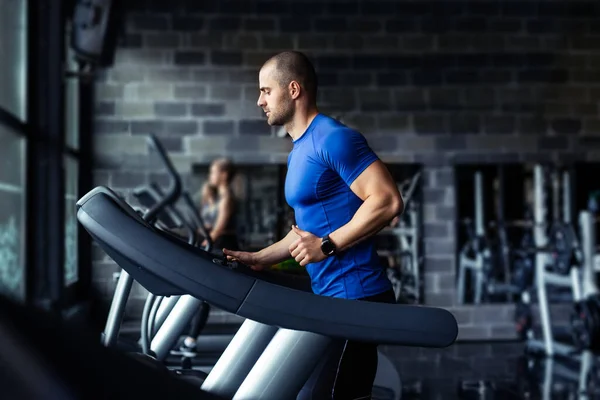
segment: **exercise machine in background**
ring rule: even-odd
[[[405,209],[402,215],[398,217],[395,225],[384,228],[378,235],[378,256],[387,259],[388,269],[388,276],[392,283],[396,296],[396,300],[400,303],[412,303],[417,304],[421,303],[422,285],[421,271],[423,259],[421,251],[421,235],[422,231],[421,208],[420,199],[416,195],[422,172],[417,172],[410,178],[405,180],[398,185],[403,198]],[[380,245],[385,239],[386,245]]]
[[[546,400],[571,398],[585,400],[600,398],[600,365],[598,361],[600,350],[600,294],[597,287],[593,261],[598,256],[595,231],[596,227],[595,219],[589,211],[585,210],[578,214],[581,257],[581,299],[573,304],[571,319],[573,342],[570,352],[565,351],[558,353],[556,345],[552,346],[552,355],[547,354],[547,341],[531,339],[525,355],[521,357],[517,373],[516,387],[485,381],[461,381],[459,385],[459,393],[467,398],[487,398],[488,394],[498,395],[498,390],[505,386],[507,390],[518,393],[523,398]],[[556,339],[549,336],[548,340],[552,341]]]
[[[535,248],[531,249],[535,256],[535,289],[523,292],[520,302],[531,310],[530,304],[535,302],[539,311],[539,320],[541,327],[542,339],[535,338],[532,315],[530,319],[526,333],[528,351],[542,351],[548,356],[561,355],[568,356],[574,353],[575,349],[573,345],[569,343],[570,331],[562,332],[552,325],[550,303],[555,302],[567,303],[580,301],[582,293],[581,255],[579,249],[578,241],[570,217],[571,213],[570,198],[570,180],[568,172],[564,172],[562,180],[564,190],[563,199],[563,211],[561,215],[557,201],[553,201],[553,222],[549,227],[547,222],[546,192],[546,180],[549,176],[541,165],[534,168],[534,195],[535,199],[534,232]],[[555,199],[560,192],[558,172],[554,172],[552,186]],[[566,341],[561,339],[567,337]]]
[[[505,207],[504,198],[512,198],[505,195],[505,178],[503,174],[503,167],[498,167],[497,184],[494,219],[486,218],[485,208],[487,193],[484,189],[484,176],[481,170],[475,171],[473,175],[473,198],[474,218],[460,221],[466,228],[467,238],[458,255],[457,295],[459,304],[465,304],[468,295],[472,294],[474,304],[497,302],[501,300],[528,304],[529,300],[522,300],[523,295],[527,296],[531,288],[538,286],[534,280],[541,277],[549,282],[564,281],[563,276],[570,273],[572,266],[579,263],[576,234],[571,219],[572,212],[571,199],[571,177],[569,171],[552,169],[536,164],[533,169],[533,199],[526,205],[524,218],[519,220],[507,220],[504,211]],[[551,198],[553,222],[548,223],[548,203]],[[472,289],[470,294],[466,285],[470,280]],[[542,274],[537,273],[541,265],[544,266]]]
[[[506,213],[507,206],[505,202],[507,173],[506,166],[497,166],[494,185],[486,187],[484,180],[487,176],[482,169],[475,170],[472,175],[473,197],[465,211],[474,213],[468,218],[458,220],[464,230],[465,241],[457,255],[457,299],[459,304],[464,304],[472,298],[471,302],[475,304],[510,301],[530,284],[530,280],[533,273],[532,261],[521,252],[520,248],[526,246],[530,237],[528,233],[532,225],[526,214],[518,220],[508,220]],[[519,245],[515,246],[514,237],[520,237]],[[510,192],[514,193],[518,187],[514,184]],[[486,207],[486,203],[493,203],[494,207]],[[510,208],[515,208],[514,203],[520,203],[513,201]],[[462,236],[460,231],[458,237]]]
[[[474,282],[474,303],[479,304],[485,296],[484,292],[487,282],[487,275],[489,275],[493,266],[492,259],[492,252],[486,237],[485,220],[483,206],[484,199],[483,186],[483,178],[481,170],[474,173],[474,220],[461,221],[467,227],[467,241],[461,249],[459,254],[458,267],[458,280],[457,285],[458,303],[462,305],[465,301],[467,273],[468,273]]]
[[[557,398],[566,398],[568,394],[581,399],[591,399],[600,397],[600,377],[597,358],[599,350],[597,334],[598,325],[596,304],[600,304],[600,294],[597,287],[594,266],[597,251],[594,216],[588,210],[579,212],[579,222],[581,261],[577,285],[580,289],[578,300],[574,301],[571,319],[571,334],[572,344],[561,343],[552,335],[553,331],[549,318],[544,321],[543,312],[549,312],[548,304],[539,304],[542,326],[546,325],[546,334],[540,341],[532,337],[527,343],[527,375],[535,375],[529,383],[530,387],[534,381],[541,381],[538,388],[532,388],[536,393],[535,398],[546,400]]]
[[[596,223],[595,218],[589,210],[579,212],[579,236],[571,220],[571,177],[568,171],[554,171],[550,175],[539,166],[534,170],[536,183],[535,199],[537,204],[546,204],[544,188],[547,180],[551,181],[551,192],[554,198],[558,197],[562,185],[562,209],[553,201],[553,220],[549,227],[541,222],[546,220],[546,207],[536,207],[534,234],[535,240],[535,286],[531,291],[523,293],[520,306],[521,318],[527,318],[525,334],[529,368],[543,377],[538,397],[544,399],[557,398],[556,388],[561,387],[563,392],[575,394],[581,398],[591,399],[599,396],[600,377],[597,357],[600,347],[598,339],[600,331],[600,296],[598,291],[595,265],[597,260]],[[552,323],[550,303],[572,304],[571,325],[560,329]],[[541,336],[535,334],[534,321],[539,321]]]

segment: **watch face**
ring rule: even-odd
[[[322,247],[323,252],[327,255],[331,255],[334,252],[335,248],[332,243],[328,240],[327,240],[323,242]]]

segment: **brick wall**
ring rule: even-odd
[[[291,48],[303,51],[313,58],[320,77],[319,101],[323,112],[339,114],[359,128],[386,163],[422,163],[424,170],[423,198],[426,304],[452,308],[461,324],[461,339],[513,337],[512,307],[499,305],[477,307],[455,306],[455,195],[453,166],[457,163],[592,160],[600,158],[597,148],[600,125],[597,102],[600,97],[600,25],[596,23],[600,6],[594,1],[293,1],[188,1],[135,1],[127,15],[127,25],[116,58],[116,66],[102,74],[96,86],[96,184],[107,184],[126,193],[129,188],[160,176],[144,142],[144,135],[151,132],[161,136],[182,175],[189,181],[191,163],[203,163],[223,153],[240,162],[285,163],[290,141],[276,137],[276,128],[269,128],[256,105],[258,67],[273,53]],[[113,285],[108,283],[106,261],[99,252],[96,262],[97,282],[110,295]]]

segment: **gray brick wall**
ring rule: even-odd
[[[500,305],[477,308],[455,305],[455,196],[453,164],[470,162],[512,162],[546,160],[600,159],[599,145],[600,53],[599,7],[595,1],[336,1],[139,1],[132,2],[114,67],[101,75],[96,85],[96,184],[107,184],[126,194],[130,188],[159,174],[144,142],[145,133],[160,135],[184,178],[189,181],[191,163],[204,163],[217,155],[227,155],[240,162],[285,163],[290,140],[276,137],[277,129],[268,127],[256,104],[258,67],[273,53],[290,48],[304,51],[314,60],[320,79],[319,103],[323,112],[344,115],[345,119],[363,132],[384,161],[391,163],[422,163],[425,172],[424,199],[425,296],[427,304],[451,308],[461,322],[461,338],[512,337],[512,306]],[[96,268],[101,268],[106,259],[98,252]],[[97,281],[107,283],[106,275],[98,271]]]

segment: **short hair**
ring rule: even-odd
[[[263,67],[269,64],[273,63],[277,72],[276,77],[277,82],[282,86],[286,86],[293,80],[298,81],[301,86],[308,94],[311,101],[316,102],[318,82],[316,72],[312,63],[304,53],[297,51],[284,51],[273,56],[264,63]]]

